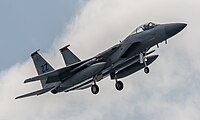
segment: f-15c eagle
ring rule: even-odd
[[[87,88],[91,88],[91,93],[96,94],[100,91],[97,83],[103,79],[108,76],[112,79],[116,81],[115,86],[118,91],[122,90],[124,85],[119,79],[123,78],[132,74],[144,68],[144,72],[147,73],[150,71],[148,65],[155,61],[158,55],[149,55],[156,50],[149,51],[150,48],[164,41],[167,43],[167,39],[175,35],[181,31],[185,28],[187,24],[181,23],[157,24],[150,22],[149,23],[142,25],[137,28],[129,35],[125,39],[119,43],[104,51],[99,54],[98,55],[82,61],[71,51],[69,49],[69,44],[65,47],[60,49],[60,51],[64,59],[66,66],[62,68],[55,70],[37,51],[31,54],[36,70],[39,75],[25,80],[24,83],[27,83],[36,81],[40,81],[43,89],[14,98],[16,99],[36,95],[40,95],[49,92],[56,94],[62,92],[68,92],[74,90],[82,90]]]

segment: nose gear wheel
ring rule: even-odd
[[[98,94],[99,93],[99,89],[98,85],[95,84],[91,86],[91,90],[93,94]]]

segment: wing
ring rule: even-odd
[[[134,52],[134,49],[140,45],[140,42],[135,42],[127,43],[123,42],[119,44],[119,45],[113,54],[109,56],[109,58],[113,63],[117,61],[117,60],[121,58],[126,58],[133,50]]]
[[[52,78],[58,76],[59,74],[65,72],[63,71],[67,71],[67,70],[66,66],[65,68],[63,68],[56,70],[45,73],[31,78],[26,79],[24,82],[25,83],[32,82],[40,80],[45,79],[52,77]],[[51,81],[46,81],[49,82]]]
[[[45,93],[50,91],[51,90],[55,88],[56,87],[49,87],[51,88],[47,88],[36,91],[23,95],[16,97],[15,99],[23,98],[31,96],[37,95],[37,96]]]
[[[65,75],[69,74],[69,72],[73,70],[78,70],[76,69],[81,67],[80,66],[89,61],[93,59],[94,58],[91,58],[89,59],[75,63],[70,65],[63,68],[57,69],[59,70],[55,70],[48,72],[44,73],[34,77],[26,79],[24,82],[25,83],[27,83],[37,81],[43,79],[58,77],[60,75]],[[53,80],[54,79],[49,79],[45,82],[49,83],[53,82],[51,80]],[[53,81],[54,82],[55,82],[57,81]]]

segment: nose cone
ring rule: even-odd
[[[174,36],[175,35],[184,29],[187,25],[188,24],[182,23],[172,23],[170,24],[166,24],[165,27],[165,31],[167,36],[170,37]]]

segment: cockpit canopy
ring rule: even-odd
[[[139,33],[144,31],[149,30],[157,26],[159,24],[152,23],[154,22],[151,22],[144,24],[136,28],[131,34],[131,35]]]

